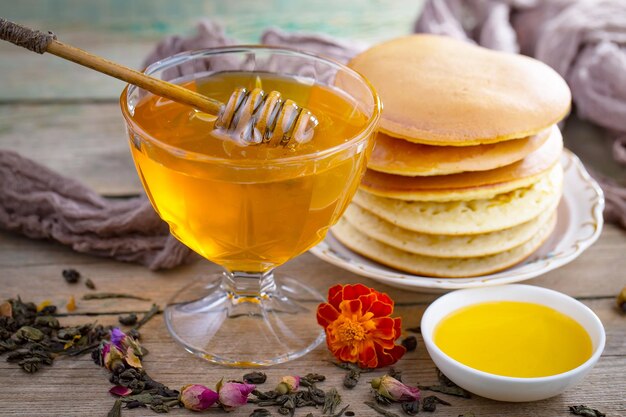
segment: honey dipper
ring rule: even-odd
[[[279,92],[273,91],[267,94],[258,87],[250,91],[241,87],[234,90],[226,104],[167,81],[161,80],[56,40],[56,35],[51,32],[46,33],[17,24],[0,17],[0,38],[40,54],[47,52],[137,86],[157,95],[171,100],[189,105],[201,111],[216,116],[214,127],[225,130],[228,134],[248,144],[266,143],[270,146],[282,146],[302,143],[311,139],[318,121],[310,111],[297,105],[293,100],[283,100]]]

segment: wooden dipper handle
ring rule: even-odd
[[[171,100],[189,105],[197,109],[217,116],[223,107],[223,103],[177,85],[147,75],[143,73],[58,41],[52,32],[46,33],[28,28],[0,17],[0,38],[40,54],[47,52],[97,71],[111,76],[149,91],[154,94]]]

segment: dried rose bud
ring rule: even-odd
[[[275,390],[280,394],[284,395],[298,390],[300,383],[300,376],[283,376],[280,381]]]
[[[406,385],[394,378],[388,375],[385,375],[380,378],[374,378],[371,382],[371,386],[381,395],[391,400],[399,402],[412,401],[418,401],[420,397],[420,390],[416,387],[411,387]]]
[[[196,384],[191,384],[181,387],[179,399],[186,409],[197,411],[202,411],[207,409],[217,402],[219,395],[214,391],[204,386]]]
[[[124,366],[124,357],[121,351],[115,346],[111,344],[108,344],[103,347],[102,353],[104,366],[109,370],[114,371]]]
[[[220,381],[217,386],[220,404],[227,410],[232,409],[247,404],[248,400],[248,396],[256,387],[255,385],[251,384],[235,382],[226,382]]]

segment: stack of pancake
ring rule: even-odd
[[[527,57],[497,52],[448,38],[429,35],[414,35],[377,45],[353,59],[349,65],[367,77],[378,91],[384,106],[379,132],[360,189],[341,220],[332,229],[334,236],[353,251],[393,268],[416,274],[437,277],[466,277],[483,275],[507,268],[530,256],[550,235],[556,225],[556,213],[562,190],[563,172],[559,162],[562,149],[562,137],[556,124],[568,113],[571,96],[567,85],[555,71],[540,62]]]

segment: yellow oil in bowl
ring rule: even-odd
[[[472,368],[489,373],[503,376],[527,378],[551,376],[572,370],[587,361],[592,356],[592,341],[586,330],[576,321],[570,317],[547,306],[528,302],[500,301],[479,303],[462,308],[451,313],[440,321],[434,329],[433,341],[443,352],[453,359]]]

